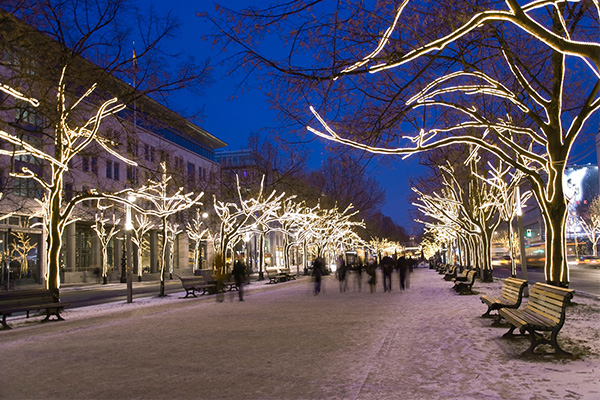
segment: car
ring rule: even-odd
[[[583,256],[579,256],[578,263],[579,265],[589,267],[596,268],[600,268],[600,256],[584,255]]]

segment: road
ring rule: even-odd
[[[588,265],[581,265],[576,262],[569,262],[570,276],[570,288],[597,296],[600,296],[600,269],[592,267]],[[527,278],[530,283],[539,282],[545,282],[544,272],[542,268],[534,267],[527,270]],[[493,276],[503,278],[510,276],[510,270],[508,266],[494,266]],[[521,270],[518,267],[517,272],[517,277],[522,278]]]
[[[70,303],[70,308],[81,307],[111,302],[122,301],[126,301],[127,295],[126,284],[120,283],[112,283],[104,285],[100,284],[62,287],[60,293],[61,301]],[[151,281],[147,282],[133,282],[133,301],[137,298],[153,296],[158,296],[160,289],[159,281]],[[165,293],[170,294],[182,291],[181,283],[179,279],[165,280]]]
[[[121,283],[112,283],[105,285],[98,284],[66,287],[61,288],[61,301],[70,303],[71,308],[121,301],[126,301],[126,285]],[[575,262],[570,262],[570,288],[600,297],[600,269],[595,268],[588,265],[580,265]],[[150,281],[148,282],[133,282],[133,299],[159,295],[159,281]],[[181,283],[179,279],[165,280],[165,294],[182,293]],[[543,270],[537,267],[528,268],[528,281],[532,283],[545,281]],[[494,266],[494,277],[504,278],[510,276],[510,269],[506,266]],[[521,272],[518,268],[516,277],[522,277]]]

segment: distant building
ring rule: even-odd
[[[148,179],[159,180],[161,172],[160,163],[165,162],[175,188],[184,187],[187,191],[215,193],[219,190],[220,167],[215,157],[215,149],[227,146],[224,142],[147,96],[141,96],[124,110],[106,119],[101,128],[102,136],[113,141],[112,148],[117,152],[137,162],[138,166],[132,167],[97,146],[81,153],[73,159],[65,179],[63,197],[68,199],[76,194],[95,189],[106,192],[112,192],[145,184]],[[12,278],[41,284],[45,275],[44,255],[46,239],[38,219],[30,219],[31,215],[39,210],[39,204],[34,200],[42,197],[43,190],[33,179],[17,179],[10,176],[11,171],[19,171],[25,166],[40,174],[50,173],[39,160],[27,155],[4,156],[0,157],[0,185],[4,196],[0,202],[0,215],[14,212],[10,218],[0,221],[0,247],[4,257],[2,273],[7,273],[10,245],[18,245],[17,236],[19,232],[27,233],[37,245],[28,255],[28,268],[24,268],[11,256]],[[97,210],[94,203],[82,203],[75,211],[78,221],[67,226],[63,240],[61,282],[92,282],[98,280],[98,270],[101,265],[101,246],[96,233],[91,229]],[[34,109],[23,105],[9,96],[3,96],[0,114],[1,129],[44,147],[51,153],[54,147],[52,126]],[[185,232],[177,236],[174,257],[175,270],[180,274],[192,274],[193,247]],[[142,265],[134,265],[135,273],[141,268],[146,273],[157,273],[161,238],[156,226],[147,236],[148,245],[144,251]],[[0,65],[0,80],[5,84],[10,77],[12,86],[20,70],[20,56],[31,60],[31,52],[22,52],[17,41],[11,49],[3,48],[4,54],[10,54],[11,62]],[[109,76],[107,87],[102,87],[82,104],[82,109],[94,110],[103,101],[117,94],[127,83]],[[111,280],[120,279],[123,236],[121,232],[109,243],[108,254]],[[74,98],[81,95],[81,88],[88,88],[93,82],[69,82],[73,92],[67,93]],[[113,214],[124,223],[123,207],[116,205],[105,213],[108,217]],[[30,35],[39,35],[36,40],[45,41],[49,47],[62,46],[33,29]],[[210,265],[211,249],[205,243],[201,249],[205,265]],[[81,58],[72,68],[99,69]],[[185,213],[174,218],[182,230],[189,215]],[[1,11],[4,22],[25,25]],[[36,62],[43,69],[45,60],[39,58]],[[91,99],[97,100],[99,104],[90,104]],[[5,144],[1,147],[6,150],[10,147]],[[91,115],[81,115],[86,119]]]
[[[571,218],[576,218],[589,204],[599,193],[600,181],[598,170],[598,165],[589,165],[579,166],[568,166],[565,171],[563,182],[564,191],[568,201],[569,213]],[[525,234],[528,244],[545,242],[545,226],[537,202],[533,196],[523,210],[523,215]],[[583,235],[581,228],[576,228],[576,225],[570,225],[571,229],[567,231],[567,237],[579,236]]]

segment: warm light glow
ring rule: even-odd
[[[474,151],[483,150],[494,155],[512,169],[530,180],[546,226],[546,250],[548,255],[545,269],[547,281],[567,283],[569,270],[566,260],[565,213],[561,216],[550,210],[566,209],[562,191],[558,188],[573,144],[590,118],[600,110],[598,91],[600,72],[600,46],[597,35],[590,42],[573,39],[587,36],[579,34],[573,11],[565,3],[580,3],[576,0],[536,0],[521,4],[513,0],[505,0],[505,9],[484,9],[467,17],[462,25],[447,34],[404,53],[395,48],[390,50],[396,57],[388,57],[384,50],[390,42],[391,35],[402,26],[401,15],[407,9],[408,1],[401,2],[391,23],[372,52],[341,72],[335,79],[356,73],[362,67],[373,73],[398,67],[426,55],[433,56],[477,28],[498,23],[514,26],[526,36],[560,55],[548,59],[547,69],[558,73],[551,87],[539,81],[532,71],[521,71],[527,66],[506,48],[497,50],[512,77],[508,78],[512,85],[506,85],[474,67],[467,71],[452,71],[434,80],[410,99],[403,110],[407,112],[425,107],[440,116],[447,109],[460,117],[442,127],[422,127],[411,134],[403,136],[404,143],[395,148],[379,147],[360,142],[336,132],[314,108],[309,108],[322,128],[306,127],[309,131],[324,139],[373,153],[399,155],[405,158],[416,153],[458,144],[466,144],[474,147]],[[566,57],[574,57],[584,61],[586,71],[573,70],[586,80],[592,73],[591,81],[582,83],[578,108],[569,110],[567,116],[562,107],[567,81]],[[488,198],[481,204],[485,213],[499,206],[503,215],[516,213],[518,207],[523,207],[525,195],[515,195],[513,201],[508,197]],[[498,100],[515,105],[503,111],[503,115],[488,115],[486,107]],[[597,26],[600,17],[600,3],[596,0],[586,16]],[[552,18],[540,19],[540,8],[546,8],[548,15],[558,15],[557,23],[553,24]],[[432,119],[432,123],[447,124],[446,118]],[[454,219],[444,222],[454,228],[460,226]],[[434,213],[450,212],[440,206]],[[470,101],[464,99],[475,95],[479,96]]]

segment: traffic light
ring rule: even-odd
[[[527,229],[526,232],[526,237],[529,238],[533,237],[533,233],[532,229]]]

